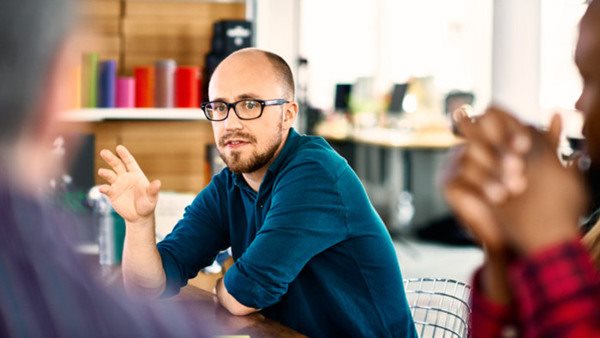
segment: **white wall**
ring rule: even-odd
[[[546,121],[550,111],[571,109],[581,87],[579,76],[572,59],[578,22],[586,6],[576,0],[306,0],[249,0],[250,15],[256,19],[256,41],[258,47],[271,50],[283,56],[296,72],[298,54],[309,58],[309,71],[301,77],[308,79],[310,102],[318,107],[328,109],[333,106],[335,83],[355,82],[358,77],[376,76],[379,91],[387,91],[392,82],[403,82],[411,76],[434,76],[440,95],[451,89],[473,90],[477,94],[476,111],[482,111],[492,99],[509,107],[526,120],[538,123]]]
[[[508,107],[524,120],[536,124],[546,124],[553,113],[562,112],[568,134],[578,134],[581,127],[581,117],[573,113],[574,104],[581,90],[581,80],[573,60],[573,54],[577,38],[578,23],[586,8],[584,1],[564,0],[494,0],[493,95],[494,100]]]
[[[375,75],[377,67],[377,33],[376,10],[372,0],[303,0],[302,5],[301,31],[300,38],[300,53],[309,60],[308,70],[308,93],[311,103],[317,107],[328,108],[333,106],[335,83],[351,83],[361,76]]]
[[[582,84],[581,78],[574,62],[574,54],[578,33],[578,24],[587,6],[582,1],[564,0],[542,0],[541,17],[540,76],[540,96],[541,118],[546,121],[554,112],[562,112],[565,124],[565,132],[570,135],[579,136],[582,123],[581,117],[573,113],[574,104],[581,92]]]
[[[493,11],[494,15],[493,44],[492,91],[493,101],[511,110],[525,120],[535,121],[540,115],[539,98],[540,66],[540,0],[495,0]]]
[[[300,53],[310,60],[310,81],[309,96],[313,104],[322,108],[331,108],[333,103],[335,83],[353,82],[360,76],[376,76],[379,90],[389,90],[393,82],[403,82],[412,76],[424,76],[433,75],[440,93],[453,89],[472,90],[476,92],[478,105],[482,106],[488,102],[490,97],[492,6],[492,0],[327,0],[302,0],[302,10],[300,44]]]
[[[255,19],[255,27],[256,47],[276,53],[286,60],[296,75],[296,71],[299,43],[300,0],[253,0],[247,2],[247,6],[252,6],[251,13],[247,13]]]

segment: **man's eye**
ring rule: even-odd
[[[245,108],[248,109],[254,109],[257,105],[258,104],[254,101],[246,101],[245,104]]]

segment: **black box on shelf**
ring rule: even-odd
[[[250,21],[236,20],[223,20],[215,23],[213,27],[213,31],[212,48],[211,52],[215,54],[226,56],[237,50],[244,48],[251,47],[253,39],[252,24]]]

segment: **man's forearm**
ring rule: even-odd
[[[164,291],[166,283],[166,277],[162,266],[162,262],[156,246],[155,231],[155,219],[153,215],[151,218],[141,223],[133,224],[127,223],[123,254],[122,268],[125,286],[128,291],[135,294],[141,294],[145,296],[157,297]]]

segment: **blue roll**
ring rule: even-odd
[[[99,83],[99,107],[104,108],[111,108],[115,107],[116,97],[116,66],[117,64],[115,60],[108,60],[100,62]]]

